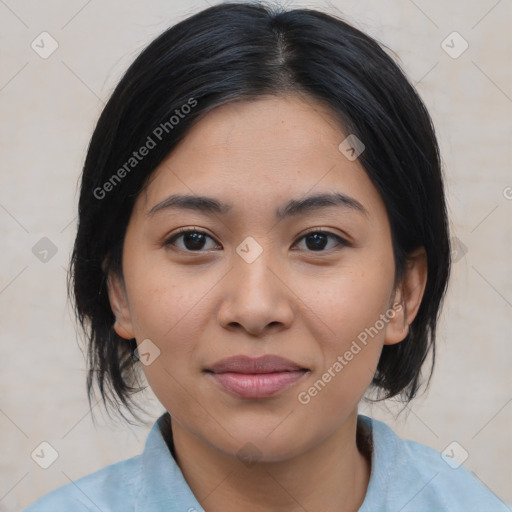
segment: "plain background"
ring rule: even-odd
[[[149,392],[144,398],[153,414],[145,426],[137,428],[110,421],[97,403],[93,408],[98,425],[93,424],[85,393],[85,366],[66,294],[66,271],[76,226],[77,183],[90,136],[104,103],[120,77],[139,51],[165,28],[216,1],[167,1],[123,2],[119,0],[18,1],[0,0],[0,33],[2,53],[0,88],[2,170],[0,176],[0,307],[2,352],[0,382],[0,510],[18,510],[51,490],[116,461],[138,454],[142,449],[148,429],[163,408]],[[398,434],[442,451],[455,440],[458,458],[467,450],[464,466],[505,502],[512,503],[512,353],[510,346],[512,335],[512,143],[512,4],[506,1],[380,0],[330,2],[286,2],[282,5],[315,7],[339,15],[389,46],[425,101],[436,126],[444,163],[456,261],[439,331],[438,358],[431,387],[395,420],[396,405],[361,406],[361,412],[386,421]],[[30,455],[45,440],[58,452],[58,457],[48,469],[42,469]],[[31,47],[33,41],[48,50],[51,42],[42,32],[48,32],[59,47],[45,60]]]

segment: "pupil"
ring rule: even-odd
[[[200,240],[200,236],[201,237],[205,236],[200,233],[188,233],[190,234],[185,234],[184,241],[186,247],[191,250],[196,249],[201,249],[204,244],[204,240]],[[191,242],[191,244],[188,243]]]
[[[316,242],[312,245],[307,242],[308,249],[321,249],[325,247],[325,244],[326,234],[316,233],[314,234],[309,235],[306,239],[307,241],[312,239],[312,237],[315,241]]]

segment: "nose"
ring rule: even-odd
[[[218,313],[219,324],[224,328],[231,331],[242,329],[255,337],[278,332],[291,326],[295,314],[292,301],[295,296],[283,277],[275,260],[271,261],[270,255],[271,250],[265,249],[256,260],[249,263],[235,253],[233,261],[233,267],[224,280],[222,286],[222,300]]]

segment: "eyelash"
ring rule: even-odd
[[[349,242],[341,237],[329,231],[321,229],[313,229],[304,234],[298,239],[296,243],[313,234],[325,234],[337,240],[338,244],[333,248],[327,250],[313,251],[307,251],[315,253],[329,252],[339,246],[346,247],[350,246]],[[172,246],[176,240],[185,234],[195,233],[204,235],[214,240],[209,234],[201,230],[186,228],[180,228],[177,233],[174,234],[165,240],[163,246]],[[200,250],[197,251],[178,249],[187,253],[200,253],[206,251]]]

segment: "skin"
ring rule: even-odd
[[[126,233],[123,255],[123,278],[109,274],[109,296],[116,319],[114,329],[124,339],[151,340],[161,352],[151,365],[141,366],[150,386],[172,418],[173,437],[179,466],[192,490],[207,512],[256,511],[357,511],[365,497],[372,465],[356,447],[357,404],[371,383],[383,345],[402,342],[419,307],[427,279],[425,251],[421,248],[411,254],[405,278],[395,286],[390,226],[383,201],[358,161],[349,161],[337,148],[347,135],[325,107],[311,98],[296,95],[230,103],[214,109],[193,127],[179,145],[153,173],[148,188],[138,196]],[[311,370],[298,382],[272,398],[242,399],[226,393],[202,371],[221,358],[242,354],[256,357],[267,353],[283,356]],[[307,405],[299,403],[298,393],[309,389],[365,329],[373,325],[394,304],[401,305],[385,326]],[[362,203],[368,215],[346,207],[332,206],[277,221],[273,211],[288,201],[315,193],[339,191]],[[150,209],[170,195],[175,193],[206,195],[233,204],[232,212],[225,214],[166,209],[149,216]],[[248,264],[235,250],[247,236],[253,237],[263,250],[256,260]],[[195,245],[180,237],[171,245],[164,244],[178,229],[195,227],[208,234]],[[346,239],[350,245],[338,245],[337,239],[329,237],[319,249],[303,235],[314,227]],[[237,453],[243,448],[257,450],[257,462],[245,465]]]

